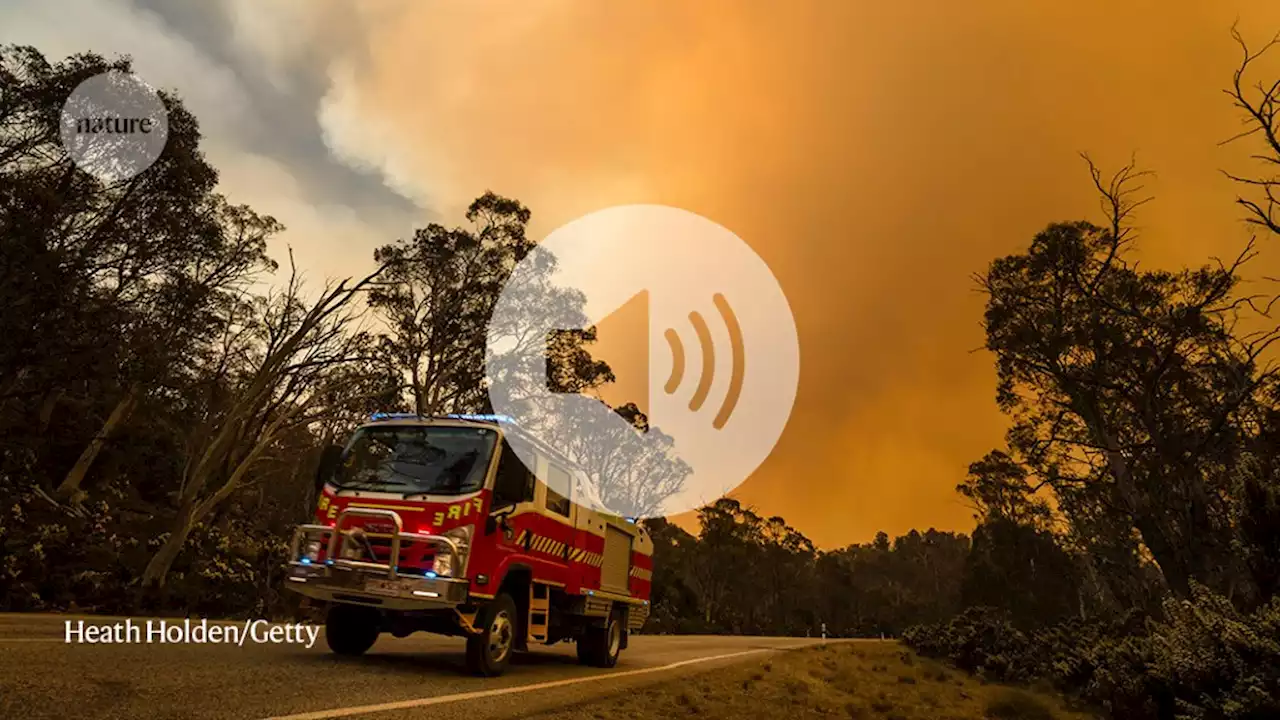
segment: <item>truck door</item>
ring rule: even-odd
[[[535,489],[536,477],[528,469],[511,446],[512,439],[507,437],[504,441],[498,469],[494,482],[492,506],[508,516],[507,531],[499,533],[496,544],[503,552],[517,552],[523,549],[517,544],[518,533],[512,526],[521,524],[520,515],[534,509]],[[499,532],[495,523],[488,523],[485,532]],[[491,560],[496,562],[496,557]]]

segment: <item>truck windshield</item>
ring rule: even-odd
[[[431,494],[465,494],[481,489],[496,440],[496,434],[492,429],[444,426],[371,426],[359,429],[343,454],[342,462],[334,474],[333,481],[337,488],[399,493],[406,495]]]

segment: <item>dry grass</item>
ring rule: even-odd
[[[912,654],[893,642],[877,643],[841,643],[774,655],[766,659],[698,674],[534,716],[540,720],[666,720],[692,718],[710,720],[754,718],[829,718],[915,720],[1083,720],[1094,716],[1067,709],[1059,699],[1027,691],[986,683]]]

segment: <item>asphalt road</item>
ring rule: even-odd
[[[99,644],[66,642],[64,622],[82,620],[99,627],[117,620],[98,617],[0,614],[0,718],[116,719],[279,718],[429,718],[433,720],[510,718],[614,693],[634,687],[817,642],[801,638],[689,636],[635,636],[616,668],[605,670],[578,665],[572,644],[562,644],[515,656],[505,676],[479,679],[465,673],[462,640],[418,633],[403,640],[384,635],[364,658],[341,658],[328,652],[322,632],[311,649],[297,643],[196,644],[155,642]]]

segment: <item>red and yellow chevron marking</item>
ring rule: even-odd
[[[544,536],[534,535],[529,546],[532,551],[545,553],[559,557],[563,557],[566,548],[566,544]]]
[[[630,572],[631,576],[644,581],[651,581],[652,577],[652,570],[633,566]]]
[[[524,545],[527,538],[530,551],[553,555],[560,559],[565,559],[566,543],[535,534],[526,529],[522,531],[516,540],[517,544]],[[602,553],[589,552],[581,548],[569,548],[568,561],[589,565],[593,567],[600,567],[603,563],[603,557]]]
[[[529,542],[528,547],[530,551],[552,555],[557,557],[557,559],[563,559],[567,547],[566,543],[544,536],[532,534],[527,529],[522,531],[516,541],[519,545],[524,545],[527,539]]]
[[[589,552],[580,548],[576,548],[570,551],[569,561],[585,564],[594,567],[600,567],[603,563],[603,556],[599,553]]]

